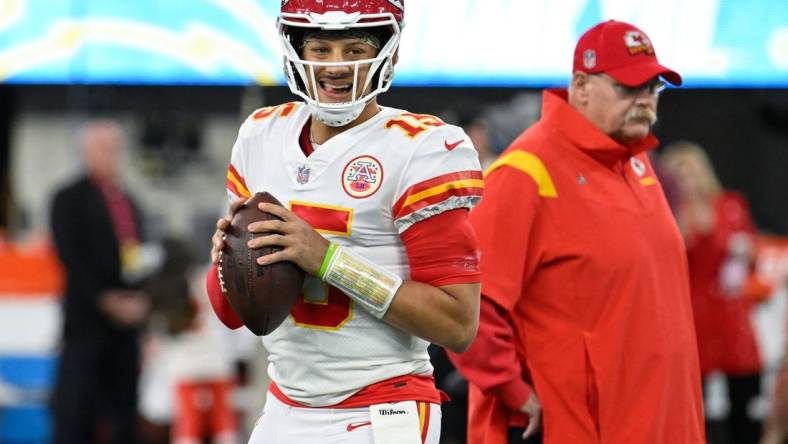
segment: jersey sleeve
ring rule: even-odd
[[[390,209],[396,227],[401,234],[416,223],[447,211],[460,208],[471,209],[480,200],[483,187],[483,181],[477,154],[469,138],[460,128],[450,125],[444,125],[415,138],[413,142],[418,144],[413,151],[395,192],[395,201]]]
[[[237,138],[233,146],[226,174],[225,186],[230,203],[239,198],[247,198],[251,196],[245,177],[246,165],[246,152],[245,135],[248,130],[249,118],[241,127]],[[213,310],[216,315],[225,326],[232,329],[238,329],[243,324],[226,299],[221,289],[217,273],[217,268],[214,264],[208,271],[206,275],[206,291]]]
[[[247,169],[246,160],[248,156],[245,139],[248,131],[249,119],[241,127],[235,143],[232,149],[231,158],[227,169],[225,185],[228,195],[230,201],[240,198],[245,198],[252,197],[246,182],[246,171]]]

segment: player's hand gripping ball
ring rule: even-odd
[[[257,193],[236,212],[226,233],[218,270],[218,275],[222,291],[232,307],[249,330],[258,335],[267,335],[277,328],[287,317],[302,291],[304,276],[303,270],[291,262],[278,262],[270,265],[262,266],[257,263],[257,258],[283,249],[275,246],[256,249],[247,248],[247,242],[252,238],[269,235],[266,233],[251,233],[246,230],[250,223],[278,218],[259,209],[257,204],[264,202],[282,205],[275,197],[266,192]]]

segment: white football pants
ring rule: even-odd
[[[326,408],[305,408],[289,406],[279,400],[269,392],[261,417],[259,418],[247,444],[377,444],[373,431],[369,407],[336,409]],[[439,404],[427,403],[425,407],[429,409],[429,414],[422,416],[418,433],[423,438],[419,441],[425,444],[439,444],[441,424],[441,409]],[[384,439],[400,442],[392,433],[384,433]]]

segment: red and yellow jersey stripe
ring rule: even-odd
[[[228,168],[225,185],[228,190],[238,197],[242,197],[247,198],[252,196],[245,182],[244,178],[240,175],[232,164]]]
[[[454,196],[458,197],[462,196],[481,197],[483,186],[483,180],[481,171],[469,170],[445,174],[417,184],[410,187],[400,197],[392,208],[392,214],[395,220],[408,216],[426,207],[440,203]]]

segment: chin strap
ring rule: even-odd
[[[333,127],[339,127],[344,126],[354,121],[362,113],[366,103],[361,102],[353,105],[341,108],[332,109],[319,106],[315,103],[310,103],[308,104],[311,114],[318,120],[326,125]]]

